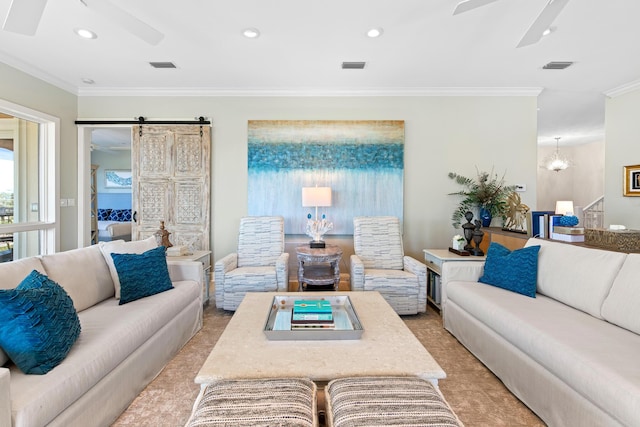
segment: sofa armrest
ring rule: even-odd
[[[353,254],[350,257],[350,277],[351,291],[364,291],[364,265],[361,259],[357,255]]]
[[[217,308],[222,308],[224,303],[224,282],[225,274],[232,270],[236,269],[238,266],[238,258],[237,253],[230,253],[214,263],[214,284],[215,290],[214,294]]]
[[[404,256],[403,259],[404,270],[408,272],[416,275],[418,279],[418,303],[420,307],[424,307],[426,310],[427,299],[426,276],[427,269],[425,264],[409,256]]]
[[[477,282],[479,278],[483,275],[484,269],[484,261],[466,261],[464,262],[446,262],[442,264],[441,301],[441,306],[444,311],[447,299],[447,284],[452,281],[460,281]]]
[[[10,369],[0,367],[0,426],[12,426],[11,415],[11,404],[10,381]]]
[[[288,291],[288,284],[289,278],[288,271],[289,253],[283,252],[276,261],[276,273],[277,287],[278,291]]]

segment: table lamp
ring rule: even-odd
[[[556,204],[555,214],[562,215],[574,215],[574,210],[573,201],[557,201]]]
[[[312,218],[309,212],[305,233],[314,239],[310,243],[310,248],[325,248],[325,242],[321,239],[324,234],[333,228],[333,224],[327,221],[323,213],[321,220],[318,217],[318,207],[330,207],[332,203],[331,187],[302,187],[302,207],[315,207],[315,219]]]

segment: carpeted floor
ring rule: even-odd
[[[427,313],[413,316],[402,316],[405,323],[439,363],[447,374],[447,378],[439,382],[441,390],[455,412],[467,427],[480,426],[510,426],[544,426],[543,422],[505,388],[500,381],[443,328],[440,316],[430,309]],[[163,371],[134,401],[130,406],[114,423],[114,427],[130,426],[179,427],[185,425],[200,387],[194,383],[194,378],[230,319],[233,313],[216,309],[213,303],[204,310],[204,327],[180,352],[166,367]]]

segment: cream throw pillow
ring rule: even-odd
[[[158,246],[155,237],[152,236],[144,240],[126,242],[121,240],[109,242],[104,242],[101,246],[101,250],[109,269],[114,284],[115,292],[115,298],[120,300],[120,283],[118,275],[111,253],[141,254]]]

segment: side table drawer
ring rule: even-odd
[[[438,271],[441,271],[443,263],[443,260],[429,253],[424,252],[425,263],[428,267]]]

